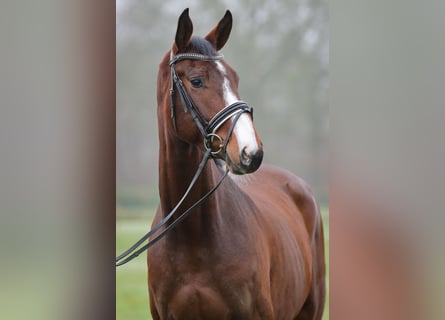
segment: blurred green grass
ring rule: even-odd
[[[146,263],[146,254],[141,254],[138,258],[116,269],[116,319],[126,320],[129,319],[151,319],[148,304],[147,270]],[[119,254],[128,248],[142,236],[147,232],[151,224],[151,219],[149,215],[147,218],[121,218],[117,220],[116,227],[116,253]]]
[[[149,311],[148,298],[146,255],[142,253],[138,258],[123,266],[116,269],[116,319],[120,320],[129,319],[135,320],[142,319],[152,319]],[[149,230],[155,210],[139,207],[131,207],[117,206],[116,238],[116,253],[119,254],[128,248]],[[321,210],[323,219],[325,238],[326,270],[326,286],[327,290],[325,310],[323,320],[329,320],[329,216],[327,207],[322,207]]]

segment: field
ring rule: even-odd
[[[148,299],[146,255],[142,253],[139,257],[125,265],[118,268],[116,272],[116,319],[125,320],[151,319],[148,304]],[[118,218],[116,225],[116,250],[118,254],[126,249],[147,232],[151,224],[151,219],[154,212],[148,212],[141,209],[124,209],[133,211],[131,213],[125,212],[123,208],[118,208],[117,217],[128,216],[133,216],[138,218]],[[329,220],[327,208],[322,208],[322,212],[325,228],[325,242],[327,269],[327,301],[323,320],[329,319]],[[145,212],[135,212],[135,210],[143,211]],[[140,217],[145,215],[145,219]]]

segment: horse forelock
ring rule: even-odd
[[[210,56],[214,56],[218,54],[218,53],[214,47],[210,42],[203,38],[198,36],[193,36],[190,41],[190,42],[183,52],[178,52],[181,53],[195,53]],[[175,54],[171,49],[162,61],[160,65],[161,67],[164,66],[169,67],[168,62],[172,59]]]
[[[203,38],[198,36],[193,36],[189,44],[185,50],[185,52],[190,53],[196,53],[210,56],[218,54],[217,53],[217,52],[211,43]]]

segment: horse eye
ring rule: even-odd
[[[204,85],[204,80],[201,78],[194,78],[190,80],[190,82],[194,88],[202,88]]]

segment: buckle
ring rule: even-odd
[[[223,139],[218,135],[214,133],[208,133],[205,138],[204,141],[204,146],[206,150],[210,150],[210,151],[213,156],[221,152],[224,146]],[[212,149],[212,144],[213,144],[215,137],[217,141],[218,140],[219,143],[217,151]]]

